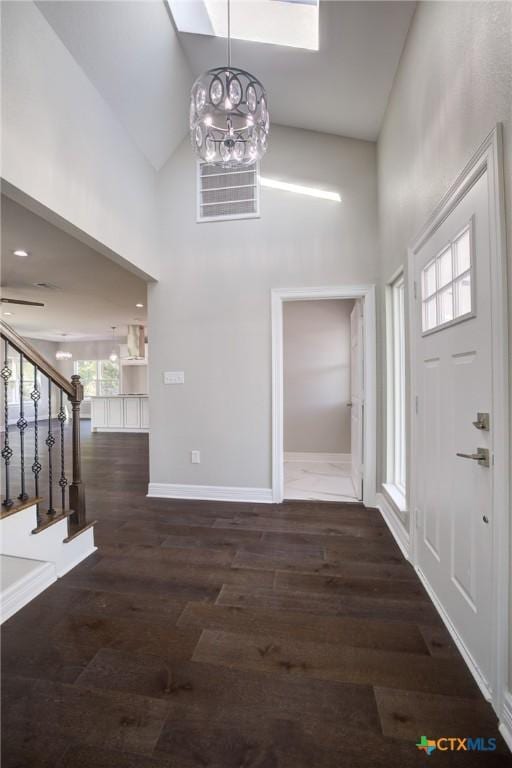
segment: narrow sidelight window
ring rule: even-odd
[[[393,462],[392,482],[401,493],[405,495],[406,485],[405,401],[405,290],[403,272],[392,284],[392,354],[393,358],[392,367],[393,429]]]
[[[384,489],[400,512],[406,512],[406,399],[405,376],[405,283],[403,270],[387,285],[386,300],[387,358],[387,439],[386,462],[386,479]],[[424,279],[426,283],[433,278],[427,274]],[[429,286],[429,290],[436,291]]]

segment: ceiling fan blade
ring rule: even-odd
[[[44,306],[44,303],[24,300],[11,299],[2,297],[0,300],[2,303],[6,303],[19,305],[36,306],[40,306],[40,307]]]

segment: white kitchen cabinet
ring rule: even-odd
[[[120,428],[124,426],[123,409],[123,399],[113,397],[107,399],[107,426]]]
[[[149,429],[149,398],[141,398],[140,402],[141,408],[141,427],[144,429]]]
[[[92,422],[98,427],[105,427],[108,425],[107,410],[107,398],[91,398],[91,418]]]
[[[91,428],[93,432],[149,432],[149,404],[147,396],[126,396],[121,395],[109,397],[91,397]]]
[[[130,398],[123,398],[123,404],[124,426],[126,428],[141,428],[141,416],[140,399],[138,398],[132,397]]]

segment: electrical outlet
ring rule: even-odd
[[[166,371],[163,375],[164,384],[184,384],[184,371]]]
[[[191,463],[195,464],[199,464],[200,462],[200,451],[198,450],[192,450],[191,453]]]

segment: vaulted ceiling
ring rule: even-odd
[[[37,3],[39,9],[115,113],[127,132],[156,170],[160,169],[187,133],[189,91],[195,77],[204,70],[225,62],[226,41],[218,37],[177,32],[169,9],[163,0],[137,0],[130,2],[76,0],[72,2],[46,0]],[[320,4],[320,51],[314,51],[236,40],[232,44],[232,63],[254,72],[263,82],[268,92],[271,116],[274,123],[369,140],[377,138],[396,70],[415,6],[413,2],[345,2],[322,0]]]
[[[200,72],[226,61],[226,38],[188,32],[180,32],[165,0],[101,0],[76,0],[69,2],[46,0],[36,5],[109,106],[128,135],[157,171],[163,166],[187,133],[189,89]],[[255,73],[267,87],[273,123],[369,140],[376,140],[415,5],[410,2],[340,2],[336,0],[320,0],[318,51],[233,39],[232,62]],[[110,326],[146,321],[145,308],[136,309],[135,304],[146,303],[144,282],[13,201],[3,199],[2,282],[5,297],[45,301],[45,308],[3,305],[3,311],[13,311],[5,318],[24,334],[57,340],[64,331],[74,338],[107,336]],[[21,247],[31,251],[28,259],[15,258],[12,250]],[[187,2],[187,11],[206,0],[172,0],[171,5]],[[256,8],[260,0],[231,0]],[[207,0],[209,4],[217,2],[225,8],[226,0]],[[49,282],[50,287],[37,287],[37,282]],[[286,0],[264,0],[278,4]]]

